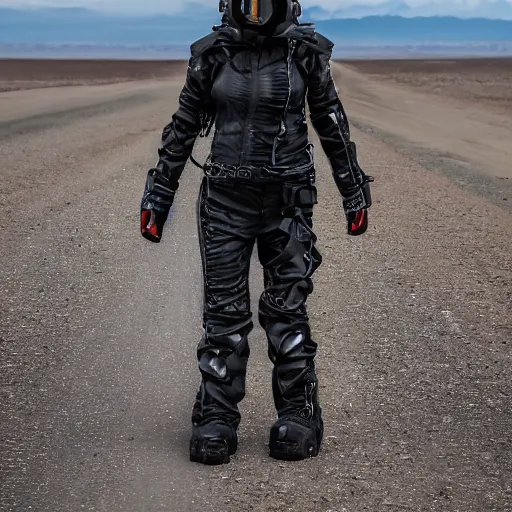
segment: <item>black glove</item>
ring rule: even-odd
[[[143,237],[150,241],[158,244],[161,240],[163,228],[166,219],[164,214],[160,212],[156,212],[152,210],[141,210],[141,233]]]
[[[368,227],[368,209],[372,206],[372,201],[370,187],[370,183],[374,181],[373,177],[365,175],[365,181],[359,186],[353,188],[343,194],[343,206],[347,221],[347,233],[352,236],[357,236],[366,232]]]
[[[168,181],[157,168],[151,168],[148,172],[142,199],[141,204],[141,208],[140,227],[142,236],[152,242],[159,243],[161,240],[163,227],[167,219],[168,213],[174,200],[175,190],[170,189]]]

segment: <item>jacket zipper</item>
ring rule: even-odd
[[[250,85],[251,89],[250,100],[247,118],[244,124],[243,134],[242,149],[240,157],[239,165],[245,164],[245,160],[246,154],[251,153],[247,151],[247,137],[252,136],[251,132],[252,128],[253,119],[256,109],[257,100],[259,92],[259,80],[254,79],[257,75],[258,62],[260,57],[260,53],[253,54],[252,51],[250,56],[251,62],[251,76]]]

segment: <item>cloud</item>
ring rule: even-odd
[[[493,17],[494,12],[498,13],[497,17],[502,17],[498,14],[512,8],[512,0],[300,0],[304,8],[321,8],[329,15],[333,15],[346,12],[371,14],[375,12],[376,14],[399,13],[405,9],[412,15],[416,13],[429,15],[438,14],[454,14],[475,13],[480,16]],[[62,7],[81,7],[104,11],[139,13],[177,13],[189,6],[200,5],[205,9],[211,10],[213,15],[217,10],[218,0],[66,0],[0,0],[0,6],[16,7],[27,6],[37,7],[41,6]]]

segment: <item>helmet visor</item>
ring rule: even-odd
[[[277,14],[277,12],[273,12],[279,8],[274,5],[276,4],[275,0],[234,0],[240,7],[240,13],[244,20],[244,24],[257,26],[261,26],[269,22],[271,18]]]

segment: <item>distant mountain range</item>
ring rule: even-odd
[[[464,19],[474,18],[499,19],[512,20],[512,4],[504,0],[496,0],[492,2],[483,2],[476,4],[469,2],[456,2],[450,1],[426,3],[412,7],[402,0],[391,0],[375,5],[352,6],[340,9],[327,10],[316,7],[305,9],[305,15],[311,19],[320,20],[338,18],[360,18],[370,16],[384,16],[419,17],[448,16]]]
[[[6,45],[63,44],[123,45],[127,46],[179,44],[187,45],[209,32],[212,25],[219,23],[220,16],[215,9],[195,6],[175,15],[150,15],[144,16],[109,14],[78,8],[48,8],[23,10],[0,8],[0,44]],[[394,8],[393,14],[364,16],[366,7],[352,8],[336,14],[335,19],[329,19],[326,12],[315,8],[306,10],[302,21],[315,20],[318,30],[336,43],[360,45],[375,44],[397,45],[412,44],[492,42],[512,41],[512,20],[498,20],[479,18],[463,19],[451,16],[441,17],[407,17],[407,5],[399,1],[391,1],[378,7],[389,13]],[[493,9],[512,8],[507,2],[498,1],[493,4]]]

